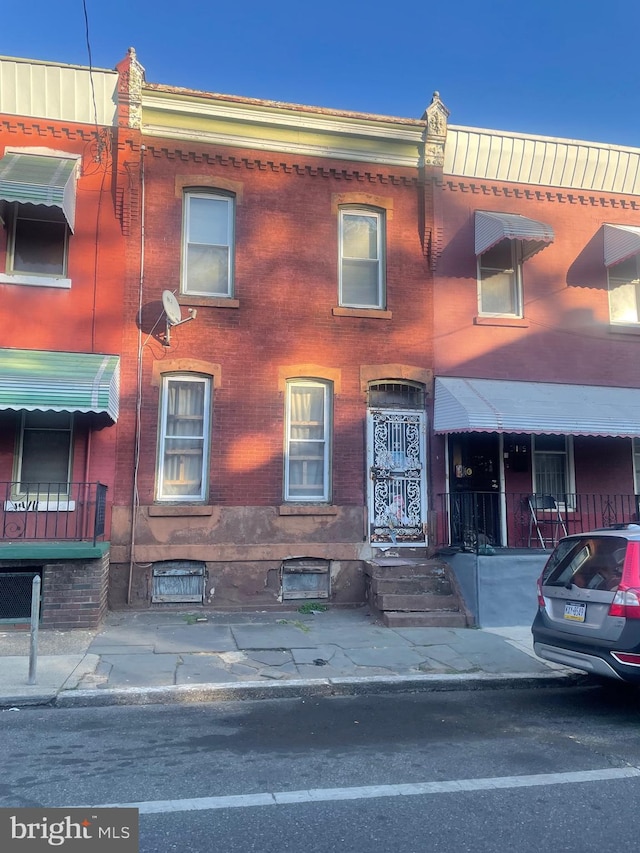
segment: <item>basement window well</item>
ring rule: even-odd
[[[161,603],[203,603],[205,594],[206,571],[204,562],[187,560],[158,561],[153,565],[151,601]]]
[[[330,564],[328,560],[308,558],[286,560],[282,563],[281,572],[281,586],[282,600],[317,599],[329,598],[330,588]]]

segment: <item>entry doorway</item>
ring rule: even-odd
[[[426,544],[426,416],[425,411],[389,409],[370,409],[368,413],[368,503],[369,533],[371,544],[415,547]]]
[[[502,546],[500,499],[500,436],[496,434],[470,434],[449,435],[449,465],[451,544],[473,550],[481,545]]]

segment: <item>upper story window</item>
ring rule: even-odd
[[[304,501],[325,502],[329,500],[329,469],[331,404],[329,383],[317,381],[300,379],[287,382],[286,405],[285,476],[284,499],[288,501]]]
[[[206,499],[208,482],[207,478],[211,421],[211,378],[192,374],[177,374],[163,376],[158,458],[157,499],[167,501],[201,501]]]
[[[620,262],[608,267],[608,282],[610,319],[612,323],[633,324],[640,323],[640,255],[634,255]]]
[[[499,213],[491,211],[475,211],[475,252],[478,263],[478,310],[480,315],[499,317],[523,317],[523,298],[522,267],[523,262],[554,241],[554,230],[545,223],[512,213]]]
[[[339,281],[339,302],[343,307],[385,308],[385,292],[384,254],[385,240],[384,213],[364,208],[347,208],[340,209],[339,224],[339,246],[340,258]]]
[[[77,158],[48,156],[38,154],[8,153],[0,161],[0,216],[7,231],[6,273],[0,276],[0,282],[62,287],[70,287],[71,283],[67,276],[68,238],[74,227]]]
[[[234,237],[234,197],[206,192],[188,191],[184,197],[183,254],[181,292],[185,294],[218,297],[229,297],[233,295]]]
[[[522,279],[521,256],[519,244],[512,240],[503,240],[479,256],[478,261],[478,310],[480,315],[488,315],[522,317]]]

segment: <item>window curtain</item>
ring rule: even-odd
[[[292,497],[324,497],[325,450],[324,419],[325,399],[325,391],[323,387],[305,386],[295,386],[290,388],[289,484],[289,492]]]
[[[167,412],[164,448],[164,477],[163,492],[164,496],[189,496],[200,497],[202,492],[204,445],[204,415],[205,383],[201,382],[171,380],[168,386]]]

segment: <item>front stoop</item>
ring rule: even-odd
[[[368,602],[372,609],[387,627],[469,627],[474,623],[466,608],[453,571],[449,565],[440,559],[408,557],[382,557],[365,562]]]

